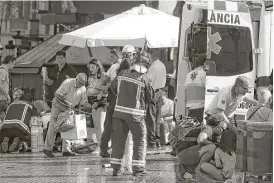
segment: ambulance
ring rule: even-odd
[[[205,69],[207,70],[206,85],[205,110],[215,95],[221,88],[233,85],[237,77],[241,75],[247,76],[251,82],[250,92],[246,94],[253,98],[256,86],[263,86],[268,83],[264,81],[269,75],[271,71],[273,59],[271,48],[273,48],[273,34],[271,37],[271,28],[273,31],[272,17],[273,11],[267,11],[264,3],[260,1],[261,12],[260,29],[257,27],[260,36],[257,40],[257,44],[255,47],[254,26],[251,17],[250,8],[246,3],[237,1],[212,1],[214,0],[204,1],[183,1],[182,6],[179,39],[179,48],[177,70],[177,89],[175,103],[175,116],[182,115],[186,115],[185,98],[185,89],[184,85],[186,76],[188,72],[195,68],[195,58],[198,54],[207,53],[207,60],[205,64]],[[244,119],[247,111],[251,106],[242,101],[235,113],[238,119]]]

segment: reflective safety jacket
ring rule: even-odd
[[[3,124],[1,128],[1,131],[5,129],[17,129],[24,133],[26,135],[30,135],[30,121],[32,116],[37,116],[37,113],[35,112],[35,108],[31,105],[24,101],[15,101],[8,106],[7,113],[4,119]]]
[[[126,120],[136,121],[137,122],[143,119],[146,115],[147,105],[151,100],[154,96],[154,91],[152,87],[150,79],[145,75],[134,70],[122,70],[118,75],[115,80],[111,84],[111,88],[112,92],[116,95],[116,103],[113,116],[115,118]]]

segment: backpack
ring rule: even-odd
[[[204,125],[192,118],[183,118],[182,120],[177,123],[175,127],[171,132],[168,137],[168,140],[172,146],[173,150],[174,150],[178,153],[192,146],[197,145],[197,137],[204,127]]]

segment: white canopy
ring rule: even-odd
[[[78,47],[83,48],[87,45],[90,47],[113,46],[122,46],[130,44],[136,47],[143,47],[146,43],[149,48],[178,47],[179,25],[179,18],[165,13],[155,9],[147,7],[143,4],[139,6],[118,15],[109,18],[88,26],[79,29],[62,35],[62,37],[59,43],[65,45],[74,46]]]

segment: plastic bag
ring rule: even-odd
[[[74,128],[75,126],[75,115],[74,111],[70,110],[66,110],[68,111],[62,112],[58,115],[56,129],[57,132],[65,132],[69,130]]]

